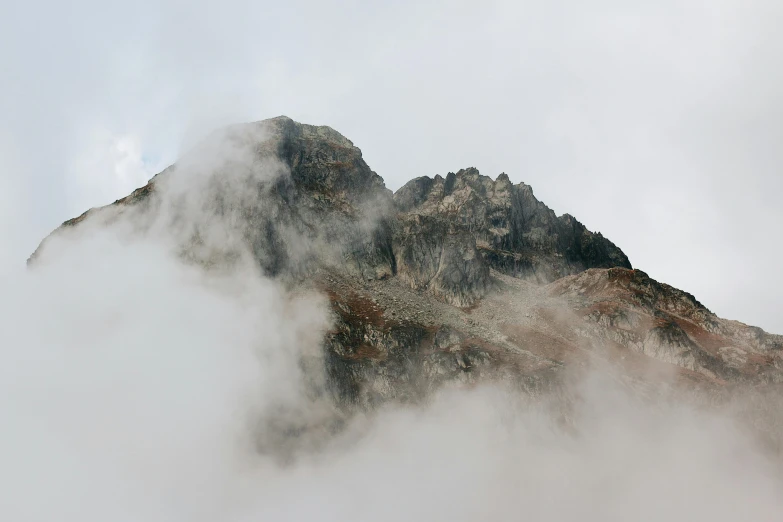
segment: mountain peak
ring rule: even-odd
[[[621,249],[599,233],[593,233],[568,213],[558,217],[523,183],[513,184],[505,172],[493,179],[470,167],[443,175],[416,177],[392,194],[350,140],[330,127],[305,125],[281,115],[268,120],[232,126],[211,138],[127,197],[64,223],[54,234],[67,235],[89,223],[110,227],[122,219],[133,221],[135,234],[155,228],[176,229],[172,236],[181,255],[206,267],[245,255],[266,275],[296,284],[317,285],[329,298],[336,323],[324,342],[330,382],[341,402],[365,404],[409,397],[453,378],[468,382],[504,375],[530,391],[556,383],[562,367],[599,349],[620,361],[647,360],[672,367],[687,381],[717,388],[731,382],[783,382],[783,338],[716,317],[691,295],[655,281],[633,267]],[[202,161],[214,150],[222,151],[220,138],[232,142],[226,161]],[[210,240],[233,237],[231,245]],[[31,260],[41,256],[46,239]],[[185,186],[172,190],[181,179]]]
[[[278,133],[281,137],[296,138],[311,140],[318,140],[345,147],[354,147],[353,142],[331,127],[320,125],[310,125],[297,122],[287,116],[282,115],[277,117],[256,122],[253,124],[262,126],[273,132]]]

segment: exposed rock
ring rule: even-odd
[[[482,255],[494,269],[507,274],[546,283],[563,276],[579,272],[589,268],[632,267],[621,250],[600,234],[592,233],[570,215],[557,217],[553,211],[534,197],[531,187],[522,183],[513,186],[506,174],[502,174],[495,180],[479,174],[478,170],[470,168],[432,179],[427,177],[418,178],[409,182],[394,194],[394,201],[398,209],[405,213],[437,217],[464,228],[474,236]]]
[[[757,328],[719,318],[700,303],[690,294],[654,280],[642,271],[615,268],[608,270],[593,269],[557,281],[547,286],[548,294],[566,299],[571,309],[599,326],[598,335],[655,359],[729,382],[783,383],[783,336],[769,334]]]
[[[399,277],[403,279],[414,289],[424,289],[456,306],[469,306],[485,294],[490,285],[489,267],[477,251],[472,236],[465,230],[446,221],[433,217],[414,215],[400,217],[394,240],[394,254]]]
[[[176,229],[186,254],[208,263],[215,259],[215,249],[226,250],[226,237],[236,237],[238,249],[249,249],[265,273],[271,276],[297,277],[309,273],[316,264],[338,264],[365,278],[390,277],[395,271],[391,240],[391,192],[385,187],[382,179],[366,165],[358,148],[331,128],[298,124],[285,116],[261,122],[231,126],[215,134],[191,150],[176,164],[157,175],[143,188],[103,209],[92,209],[74,220],[66,221],[58,231],[67,230],[92,215],[111,216],[129,207],[149,213],[162,214],[157,220]],[[214,234],[219,237],[215,246],[210,239]],[[30,260],[47,244],[45,240]]]

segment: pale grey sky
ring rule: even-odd
[[[117,3],[92,0],[27,2],[0,0],[0,265],[22,263],[41,238],[63,220],[124,195],[171,162],[185,145],[220,124],[287,115],[299,121],[334,126],[362,149],[366,160],[394,190],[411,178],[474,166],[493,178],[502,171],[533,186],[536,195],[559,214],[567,212],[619,244],[634,264],[656,278],[690,292],[718,314],[783,333],[783,276],[780,269],[783,180],[783,38],[775,28],[783,13],[780,0],[632,1],[333,2],[323,1],[255,2],[251,1],[195,2],[159,0]]]

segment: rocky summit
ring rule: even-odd
[[[486,379],[499,380],[533,395],[555,388],[569,370],[602,361],[621,369],[622,379],[642,388],[664,373],[684,388],[720,393],[739,386],[757,389],[783,384],[783,337],[714,315],[692,295],[654,280],[633,267],[621,249],[599,233],[590,232],[572,215],[558,216],[535,197],[530,185],[512,183],[505,173],[493,179],[471,167],[443,176],[414,178],[393,194],[349,140],[329,127],[303,125],[285,117],[232,126],[212,136],[127,197],[64,223],[53,235],[68,235],[91,224],[111,227],[127,215],[135,233],[147,233],[158,223],[177,230],[180,255],[209,267],[232,261],[246,251],[264,274],[294,287],[316,288],[328,297],[334,321],[323,342],[327,381],[331,392],[340,404],[368,407],[390,401],[414,401],[448,382],[476,383]],[[31,267],[47,252],[47,238],[29,260]]]

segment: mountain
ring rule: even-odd
[[[328,296],[334,320],[323,346],[329,388],[340,404],[368,407],[390,401],[412,401],[448,382],[476,383],[484,379],[499,380],[533,395],[555,389],[569,371],[600,361],[621,368],[621,378],[637,388],[649,385],[663,372],[684,388],[720,394],[738,387],[776,386],[783,383],[783,337],[716,316],[689,294],[654,280],[633,266],[621,249],[599,233],[592,232],[570,215],[559,216],[536,198],[530,185],[512,183],[505,173],[493,180],[470,167],[448,175],[413,179],[393,194],[370,168],[352,142],[330,127],[303,125],[284,116],[260,122],[232,126],[213,135],[129,196],[63,223],[52,235],[67,236],[90,225],[115,226],[120,221],[132,223],[133,233],[148,233],[160,226],[176,231],[181,256],[206,267],[229,266],[247,253],[264,274],[294,287],[314,287]],[[48,237],[27,261],[32,268],[47,253]]]

